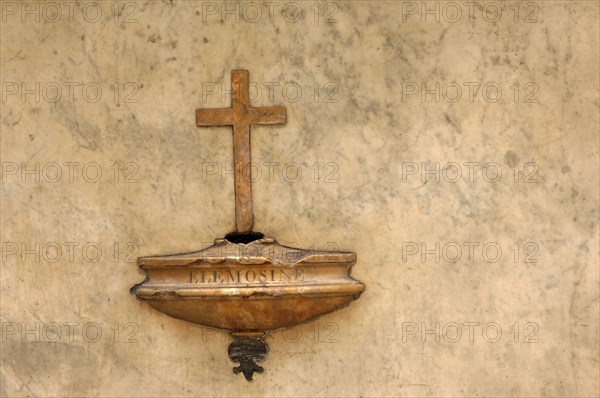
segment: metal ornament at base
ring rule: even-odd
[[[262,339],[265,333],[232,333],[234,340],[230,345],[228,349],[228,355],[231,361],[239,363],[239,366],[233,368],[234,374],[242,373],[247,381],[252,381],[254,372],[263,373],[265,369],[261,366],[257,365],[257,362],[262,362],[266,359],[268,351],[268,346]]]
[[[139,257],[138,266],[147,273],[146,281],[131,288],[134,295],[157,310],[175,318],[202,325],[230,331],[234,339],[228,350],[229,358],[240,365],[233,368],[235,374],[242,373],[249,382],[255,373],[261,373],[265,370],[258,364],[266,359],[268,348],[263,339],[268,331],[297,325],[341,308],[358,298],[366,286],[349,275],[356,260],[356,253],[298,249],[282,245],[258,232],[253,231],[251,176],[246,175],[250,162],[250,126],[258,124],[281,124],[286,122],[285,107],[250,108],[248,96],[249,75],[247,71],[232,71],[232,107],[224,109],[197,110],[197,126],[233,126],[235,175],[236,230],[224,238],[216,239],[213,246],[195,252],[171,255]]]

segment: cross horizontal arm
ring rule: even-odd
[[[233,113],[231,107],[226,109],[197,109],[197,126],[200,127],[223,126],[230,126],[234,124],[233,119]]]
[[[270,125],[279,124],[286,124],[286,111],[285,107],[263,107],[261,108],[249,108],[249,114],[250,124]]]

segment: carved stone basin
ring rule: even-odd
[[[294,325],[307,321],[345,306],[358,297],[365,288],[362,283],[350,277],[350,270],[356,260],[355,253],[306,250],[282,246],[270,238],[263,238],[247,243],[233,243],[225,239],[217,239],[212,247],[195,252],[176,255],[143,257],[138,259],[138,264],[147,274],[146,281],[132,289],[136,296],[157,310],[173,317],[201,325],[241,332],[261,332]]]

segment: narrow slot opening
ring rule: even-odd
[[[225,238],[228,242],[235,243],[247,244],[260,239],[264,238],[264,234],[256,232],[252,232],[241,234],[233,232],[226,235]]]

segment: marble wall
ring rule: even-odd
[[[2,158],[1,211],[1,395],[8,396],[598,396],[598,248],[599,6],[591,1],[484,2],[314,1],[237,2],[172,0],[156,1],[1,2],[1,154]],[[352,274],[368,286],[362,297],[347,308],[300,327],[271,334],[265,372],[250,383],[233,374],[226,353],[230,338],[223,333],[172,319],[135,300],[128,289],[145,278],[134,263],[138,256],[193,251],[232,230],[234,218],[231,133],[227,129],[195,127],[195,108],[229,106],[230,70],[249,69],[254,106],[286,105],[288,125],[254,128],[252,136],[255,228],[287,245],[355,251],[359,257]]]

